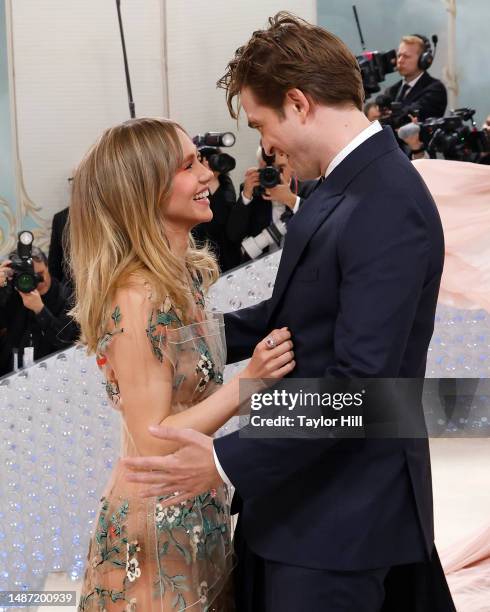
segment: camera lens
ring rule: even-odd
[[[20,273],[16,279],[16,286],[18,290],[24,293],[29,293],[34,290],[35,286],[34,280],[32,275],[28,273]]]
[[[260,183],[263,187],[267,188],[271,188],[277,186],[281,181],[280,177],[280,173],[277,168],[272,166],[268,166],[260,170]]]

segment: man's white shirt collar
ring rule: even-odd
[[[383,129],[379,121],[374,121],[342,149],[333,159],[328,166],[325,173],[325,178],[352,152],[365,141],[375,134]]]
[[[411,90],[422,76],[423,76],[424,72],[422,72],[416,77],[410,81],[403,80],[402,86],[403,88],[403,84],[407,84]]]

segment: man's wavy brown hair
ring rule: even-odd
[[[237,118],[240,110],[239,95],[244,86],[250,88],[257,102],[275,110],[282,116],[285,95],[288,90],[295,88],[299,89],[315,103],[332,106],[341,106],[352,105],[362,110],[364,99],[364,92],[361,74],[358,63],[354,55],[338,37],[322,28],[311,24],[289,13],[283,11],[268,19],[268,29],[255,31],[247,44],[237,49],[234,57],[228,64],[226,74],[217,82],[217,86],[226,90],[227,104],[232,117]],[[236,110],[233,103],[236,96],[238,100]]]

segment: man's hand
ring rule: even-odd
[[[36,289],[29,293],[25,293],[18,291],[21,298],[25,307],[37,314],[44,308],[43,302],[38,290]]]
[[[296,202],[297,196],[291,191],[289,183],[285,181],[284,177],[281,173],[281,183],[275,187],[267,189],[262,199],[272,201],[278,202],[287,206],[292,210]]]
[[[165,507],[179,503],[223,484],[215,465],[213,453],[213,438],[191,429],[180,429],[161,426],[149,428],[150,433],[158,438],[179,443],[181,447],[172,454],[161,457],[127,457],[122,461],[128,472],[126,478],[131,482],[136,482],[148,485],[141,492],[141,497],[159,497],[178,492],[178,494],[171,497],[162,504]]]
[[[11,279],[13,272],[10,266],[12,261],[6,260],[0,263],[0,287],[4,287],[7,286],[9,280]]]
[[[253,197],[253,189],[260,184],[259,177],[259,173],[258,168],[254,167],[255,168],[250,168],[246,171],[245,176],[244,184],[242,193],[247,199],[251,200]]]

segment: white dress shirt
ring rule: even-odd
[[[286,211],[287,206],[279,202],[271,201],[273,207],[272,210],[272,222],[276,223],[280,219],[281,215]],[[246,207],[252,200],[251,198],[247,198],[242,191],[241,194],[242,202]],[[296,201],[292,211],[294,215],[299,208],[300,202],[300,197],[296,195]]]
[[[379,121],[373,122],[344,147],[333,159],[328,166],[325,173],[325,178],[352,152],[360,145],[369,138],[383,129]],[[213,452],[216,468],[221,478],[228,486],[232,486],[231,482],[224,471],[219,461],[213,445]]]

